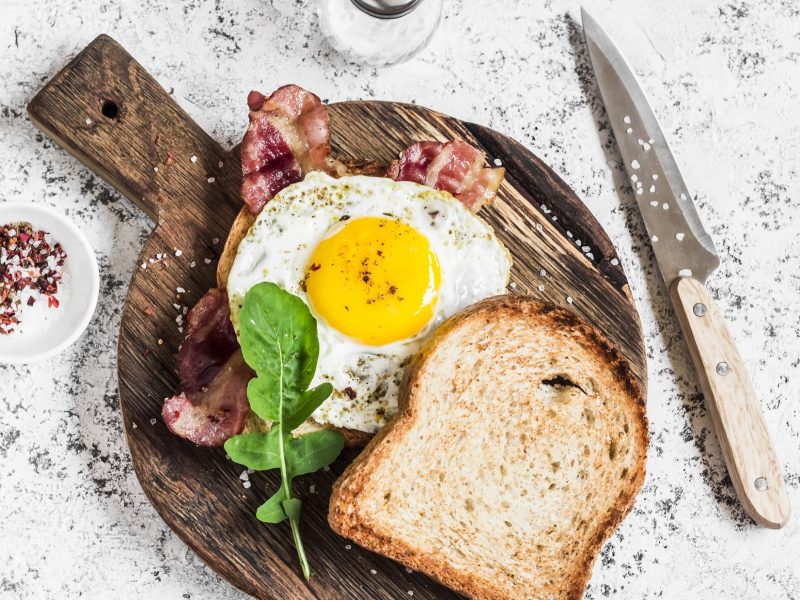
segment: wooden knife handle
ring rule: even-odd
[[[99,35],[36,94],[27,107],[31,120],[68,151],[127,197],[156,221],[163,210],[169,210],[170,199],[175,196],[196,197],[217,194],[219,202],[231,203],[237,211],[241,203],[237,192],[232,199],[230,190],[237,190],[241,176],[238,160],[234,160],[184,112],[166,90],[113,39],[106,35]]]
[[[703,284],[693,278],[680,278],[671,287],[670,294],[681,324],[716,430],[731,479],[738,496],[748,514],[760,525],[771,528],[781,528],[788,522],[790,507],[782,471],[772,444],[757,396],[734,342],[710,294]]]

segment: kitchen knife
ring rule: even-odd
[[[760,525],[778,529],[787,523],[791,511],[781,467],[776,456],[756,394],[733,340],[705,284],[708,277],[720,264],[710,235],[705,231],[657,120],[630,67],[598,23],[582,8],[582,24],[595,77],[659,267],[687,342],[713,420],[730,476],[738,496],[747,513]]]

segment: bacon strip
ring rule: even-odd
[[[504,177],[505,168],[490,168],[485,166],[486,157],[482,151],[460,139],[445,143],[426,141],[416,143],[401,153],[399,159],[391,163],[386,176],[397,181],[411,181],[437,189],[450,192],[475,213],[484,205],[492,202]]]
[[[223,290],[213,288],[204,295],[187,315],[187,336],[177,356],[177,369],[180,382],[179,393],[165,400],[162,410],[162,417],[170,430],[177,435],[203,446],[220,446],[230,437],[242,432],[249,409],[246,392],[247,384],[254,375],[244,361],[231,323],[227,295]]]
[[[333,174],[341,171],[341,164],[330,157],[330,134],[327,108],[316,95],[295,85],[287,85],[278,89],[268,98],[256,91],[251,91],[248,98],[250,124],[242,142],[241,159],[243,176],[242,197],[253,214],[258,214],[266,203],[285,187],[300,180],[309,171],[319,170]]]

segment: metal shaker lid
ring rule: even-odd
[[[420,4],[422,0],[352,0],[353,4],[366,13],[377,18],[388,19],[401,17],[406,15],[416,8]]]

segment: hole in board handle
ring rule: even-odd
[[[119,114],[119,106],[115,101],[111,100],[103,100],[101,107],[101,112],[103,116],[107,118],[112,120],[117,118]]]

